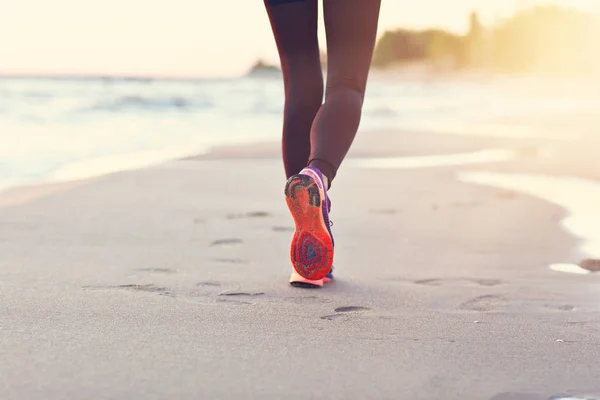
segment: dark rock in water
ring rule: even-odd
[[[600,259],[583,259],[579,264],[580,267],[587,270],[592,272],[596,272],[600,271]]]
[[[282,72],[279,68],[273,65],[268,64],[262,60],[258,60],[252,67],[247,74],[247,76],[277,76]]]

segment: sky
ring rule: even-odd
[[[233,76],[243,74],[258,57],[273,63],[278,63],[277,52],[262,0],[114,0],[92,1],[70,0],[2,0],[0,4],[0,74],[75,74],[185,76]],[[579,8],[600,14],[600,0],[382,0],[379,35],[389,29],[439,27],[462,33],[467,30],[469,13],[474,10],[479,12],[484,23],[491,24],[496,20],[509,15],[517,9],[540,3],[552,3]],[[321,47],[325,45],[324,28],[320,26]]]

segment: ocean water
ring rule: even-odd
[[[141,167],[170,159],[205,152],[214,146],[276,140],[280,138],[283,92],[282,81],[276,76],[185,80],[102,78],[0,78],[0,190],[19,185],[82,178],[127,169]],[[459,79],[420,80],[372,74],[366,97],[361,132],[376,129],[422,132],[520,137],[547,137],[559,140],[573,140],[590,132],[600,109],[600,86],[584,81],[547,81],[529,78]]]

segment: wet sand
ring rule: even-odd
[[[294,289],[286,283],[290,270],[288,248],[292,226],[283,201],[283,175],[278,144],[219,149],[207,155],[97,178],[61,190],[36,192],[35,197],[5,193],[0,215],[0,399],[96,398],[101,399],[448,399],[541,400],[565,394],[588,394],[600,392],[597,367],[600,350],[600,279],[596,274],[582,275],[552,271],[547,265],[582,259],[581,242],[560,225],[569,214],[562,207],[516,190],[460,181],[460,173],[483,171],[532,173],[566,171],[539,155],[549,143],[539,141],[380,133],[362,134],[332,188],[337,282],[321,290]],[[420,156],[474,152],[489,149],[510,149],[518,155],[513,159],[485,163],[419,168],[371,168],[356,162],[363,157]],[[583,158],[568,171],[593,174]]]

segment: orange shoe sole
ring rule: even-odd
[[[305,279],[313,281],[320,281],[330,272],[333,262],[333,243],[322,215],[322,200],[325,194],[317,185],[311,176],[303,175],[296,175],[289,179],[285,189],[286,201],[295,223],[295,232],[291,244],[290,253],[291,261],[296,272]]]

